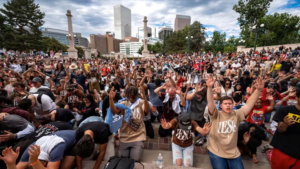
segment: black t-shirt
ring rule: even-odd
[[[85,105],[85,103],[81,103],[79,107],[79,111],[80,110],[83,117],[81,120],[82,121],[91,116],[99,116],[99,114],[94,110],[98,107],[97,103],[94,102],[92,103],[88,106]]]
[[[296,106],[285,106],[287,107],[282,107],[277,110],[275,116],[274,114],[273,120],[274,120],[279,123],[284,121],[284,117],[287,115],[294,118],[296,123],[292,125],[287,128],[286,132],[282,133],[278,131],[276,131],[274,136],[271,142],[271,145],[275,148],[279,150],[283,153],[291,157],[295,158],[299,160],[300,158],[300,152],[299,154],[300,146],[299,142],[300,138],[300,110],[297,109]]]
[[[244,95],[244,91],[242,90],[237,90],[234,92],[239,92],[241,93],[236,93],[234,97],[233,98],[236,103],[238,103],[240,100],[242,104],[242,96]]]
[[[69,110],[61,108],[56,109],[57,112],[55,116],[55,121],[59,121],[68,122],[72,120],[73,118],[74,120],[74,116],[73,113]]]
[[[213,64],[209,64],[207,69],[207,73],[213,73]]]
[[[116,91],[120,92],[120,85],[117,83],[112,83],[111,86],[113,86],[115,90],[118,90]]]
[[[280,63],[282,64],[281,71],[285,71],[286,73],[290,72],[291,67],[293,67],[293,64],[291,62],[287,62],[283,61]]]
[[[24,139],[30,139],[34,141],[35,141],[44,136],[49,135],[55,132],[62,130],[72,130],[72,127],[66,122],[58,121],[54,121],[49,123],[48,123],[44,125],[40,128],[38,129],[34,132],[25,137]]]
[[[108,142],[108,138],[111,134],[109,130],[109,128],[108,124],[101,122],[89,122],[84,124],[79,128],[77,129],[76,134],[76,139],[77,141],[84,136],[84,132],[88,130],[89,130],[93,131],[94,135],[94,143],[99,144],[104,144]]]

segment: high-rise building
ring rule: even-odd
[[[160,40],[164,40],[165,37],[173,33],[173,28],[172,28],[168,26],[165,26],[161,28],[158,33],[159,37]]]
[[[87,38],[81,36],[81,33],[75,33],[73,34],[77,36],[75,37],[74,38],[74,45],[77,46],[81,46],[88,47],[89,46],[89,42]]]
[[[138,27],[138,36],[140,43],[144,38],[144,27]],[[147,37],[151,37],[152,35],[152,28],[148,27],[147,28]]]
[[[46,37],[53,38],[54,38],[60,42],[60,43],[65,45],[69,45],[69,39],[65,36],[69,34],[68,31],[62,30],[51,28],[47,28],[41,27],[40,30],[42,31],[42,35]]]
[[[124,41],[122,40],[113,38],[113,34],[109,32],[108,32],[104,35],[99,35],[91,34],[90,37],[90,41],[91,41],[90,45],[91,49],[95,49],[102,54],[107,54],[113,52],[119,52],[120,50],[120,45],[118,45]]]
[[[114,20],[115,38],[118,39],[125,39],[125,37],[131,37],[131,10],[121,5],[116,5],[118,6],[114,6]]]
[[[130,55],[137,54],[138,50],[140,49],[143,44],[142,42],[126,42],[124,43],[120,43],[120,53],[121,53],[125,55]]]
[[[156,28],[154,28],[154,38],[156,38]]]
[[[69,35],[68,31],[61,30],[52,28],[45,28],[41,27],[40,29],[42,32],[42,34],[43,36],[57,39],[60,43],[65,45],[69,45],[69,39],[67,37],[68,33]],[[82,46],[87,47],[89,46],[89,42],[87,38],[81,36],[81,33],[76,33],[74,32],[75,37],[74,38],[74,45],[77,46]]]
[[[186,26],[191,24],[191,17],[186,15],[176,15],[174,27],[174,31],[177,31],[182,29]]]

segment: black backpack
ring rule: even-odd
[[[104,168],[105,169],[134,169],[135,163],[135,161],[133,159],[129,158],[120,157],[116,156],[112,156],[107,163]],[[138,162],[139,163],[144,167],[142,163]]]
[[[38,89],[38,91],[32,94],[38,94],[37,100],[41,105],[41,98],[43,94],[47,95],[48,96],[52,99],[53,102],[55,102],[55,97],[51,90],[47,88],[42,88]]]

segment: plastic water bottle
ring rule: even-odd
[[[163,158],[160,152],[159,154],[157,164],[160,169],[163,167]]]

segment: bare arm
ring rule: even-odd
[[[206,81],[207,85],[207,94],[208,108],[210,115],[213,115],[214,109],[215,111],[216,106],[214,102],[214,98],[212,88],[213,84],[214,86],[215,80],[213,77],[213,76],[210,75],[208,78],[207,83]]]
[[[98,157],[94,166],[94,169],[98,169],[100,166],[104,158],[107,146],[107,143],[103,144],[100,144],[99,149],[100,149],[100,153],[99,153]]]
[[[114,114],[118,114],[122,111],[120,109],[116,108],[115,104],[114,103],[114,99],[117,92],[118,91],[113,91],[114,89],[114,87],[112,87],[109,94],[109,106],[111,110]]]
[[[255,103],[261,94],[262,91],[264,87],[264,80],[262,78],[258,78],[256,81],[255,86],[256,84],[256,89],[254,93],[248,98],[246,103],[243,107],[244,115],[247,116],[252,109]]]

